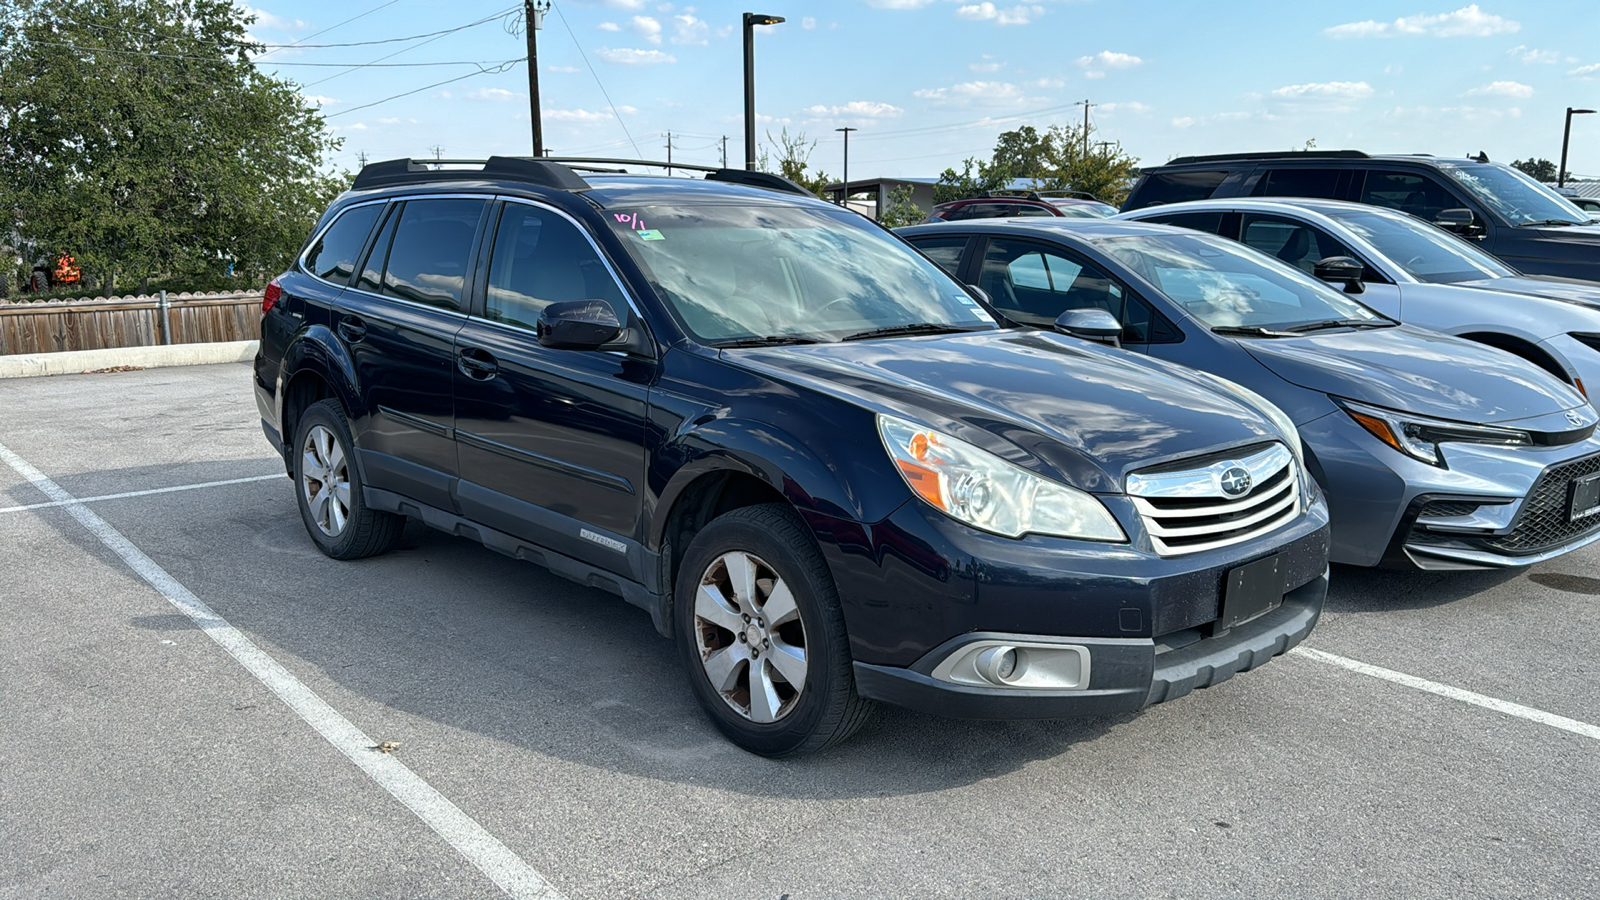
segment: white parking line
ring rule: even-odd
[[[1289,651],[1294,654],[1376,678],[1549,726],[1590,738],[1600,740],[1600,727],[1530,707],[1458,688],[1318,650],[1302,646]]]
[[[231,485],[281,479],[288,477],[283,473],[276,473],[271,475],[257,476],[175,486],[114,494],[54,501],[0,508],[0,514],[64,506],[74,503],[86,503],[113,500]]]
[[[147,556],[116,529],[25,460],[0,443],[0,460],[63,508],[162,595],[331,744],[484,873],[508,895],[519,900],[566,900],[547,880],[468,815],[393,756],[374,750],[375,742]]]

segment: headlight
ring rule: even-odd
[[[1013,538],[1029,533],[1099,541],[1122,542],[1128,538],[1106,508],[1094,496],[1037,475],[967,443],[906,420],[882,415],[877,418],[881,439],[909,488],[919,497],[955,519],[982,530]]]
[[[1446,442],[1456,442],[1511,446],[1532,445],[1529,433],[1513,429],[1470,425],[1412,415],[1369,406],[1338,398],[1337,403],[1360,425],[1384,443],[1418,460],[1443,468],[1447,467],[1439,451],[1438,444]]]

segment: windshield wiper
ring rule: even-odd
[[[1295,336],[1293,332],[1273,330],[1258,326],[1250,326],[1238,325],[1236,326],[1215,326],[1210,328],[1211,332],[1216,334],[1275,338]]]
[[[1389,321],[1380,321],[1349,319],[1331,319],[1287,327],[1285,331],[1293,333],[1303,333],[1320,330],[1343,327],[1358,328],[1375,328],[1390,327],[1396,323]]]
[[[977,330],[947,323],[913,323],[876,328],[850,334],[838,339],[842,341],[849,341],[880,337],[953,333]]]
[[[1517,227],[1529,227],[1562,226],[1568,227],[1586,223],[1569,220],[1556,219],[1544,219],[1546,220],[1531,221],[1518,224]]]
[[[760,347],[819,343],[818,339],[796,335],[779,335],[777,336],[758,336],[714,342],[710,345],[720,349]]]

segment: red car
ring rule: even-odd
[[[1004,218],[1024,216],[1103,218],[1117,214],[1118,209],[1083,192],[1069,191],[1027,191],[1005,192],[996,191],[979,197],[947,202],[934,206],[928,218],[927,222],[948,221],[982,218]]]

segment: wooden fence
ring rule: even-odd
[[[0,303],[0,355],[171,344],[251,340],[259,338],[261,293],[184,295],[148,296],[25,303]]]

